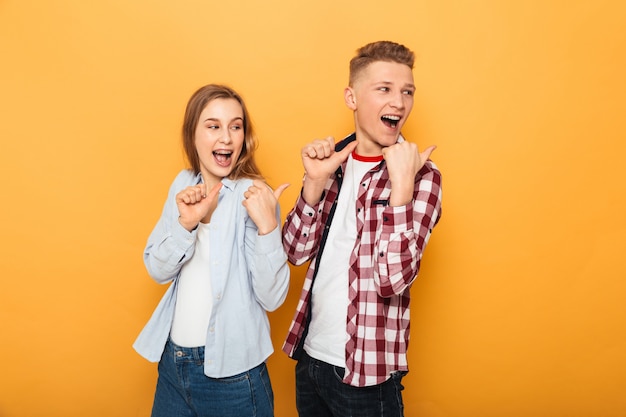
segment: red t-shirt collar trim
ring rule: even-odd
[[[353,159],[362,162],[379,162],[383,160],[383,155],[373,156],[364,156],[357,154],[355,150],[354,151],[353,149],[352,154]]]

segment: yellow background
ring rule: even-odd
[[[412,337],[404,395],[407,417],[622,417],[626,415],[626,266],[623,259],[626,203],[626,123],[626,3],[618,0],[443,1],[258,1],[0,0],[0,178],[1,184],[0,417],[149,416],[157,369],[130,348],[165,289],[151,281],[142,264],[142,249],[159,215],[170,182],[184,164],[178,137],[185,103],[195,88],[210,82],[230,83],[246,98],[261,140],[258,160],[271,185],[293,183],[281,199],[283,215],[292,207],[302,176],[298,149],[313,138],[350,134],[353,119],[342,98],[348,63],[356,48],[372,40],[387,39],[404,43],[416,52],[416,103],[403,134],[421,146],[439,145],[433,156],[444,177],[443,217],[427,249],[421,275],[412,290]],[[291,289],[285,305],[270,315],[276,352],[269,360],[278,417],[295,415],[293,364],[280,350],[300,292],[304,268],[293,268]]]

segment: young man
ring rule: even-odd
[[[316,416],[403,416],[401,380],[408,370],[406,353],[409,337],[409,318],[410,287],[418,272],[423,252],[441,212],[441,175],[434,163],[428,159],[435,146],[420,152],[415,144],[404,140],[400,132],[412,109],[415,88],[412,73],[414,54],[404,46],[382,40],[360,48],[350,63],[350,81],[344,93],[346,105],[354,112],[355,132],[335,145],[332,137],[314,141],[303,148],[301,154],[305,172],[302,191],[283,228],[283,242],[290,262],[297,265],[311,260],[295,316],[282,350],[299,361],[296,366],[296,402],[300,417]]]

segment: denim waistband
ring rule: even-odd
[[[171,352],[177,362],[183,361],[184,362],[203,362],[204,360],[205,346],[193,347],[183,347],[176,344],[169,337],[165,349],[165,350]]]

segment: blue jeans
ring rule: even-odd
[[[394,372],[388,380],[379,385],[364,387],[353,387],[342,382],[345,369],[328,364],[310,357],[303,351],[301,356],[296,366],[296,405],[300,417],[403,417],[403,405],[401,392],[403,388],[401,381],[406,372]]]
[[[178,346],[168,341],[158,367],[159,373],[151,417],[273,417],[273,393],[267,369],[264,363],[246,372],[234,376],[216,379],[207,377],[204,373],[204,347],[188,348]]]

